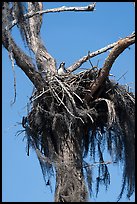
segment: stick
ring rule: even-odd
[[[84,124],[84,120],[83,122],[82,118],[76,116],[72,114],[68,108],[66,106],[63,101],[59,98],[58,94],[54,91],[54,88],[53,90],[55,95],[60,102],[71,116],[75,118],[80,119],[83,124]]]
[[[74,107],[76,107],[75,101],[74,100],[69,91],[68,92],[65,86],[64,86],[62,82],[57,79],[57,77],[55,77],[56,80],[65,91],[68,95],[71,100]]]

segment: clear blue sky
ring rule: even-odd
[[[21,125],[17,122],[21,122],[22,116],[26,115],[27,111],[26,105],[32,92],[32,85],[20,68],[15,65],[17,90],[17,98],[16,103],[12,106],[9,105],[14,96],[14,90],[13,73],[7,51],[3,47],[2,52],[2,131],[2,200],[4,202],[46,202],[54,200],[54,189],[55,179],[53,179],[53,192],[51,193],[50,188],[45,186],[40,166],[34,151],[31,151],[29,158],[26,154],[25,147],[25,141],[23,141],[24,134],[17,137],[14,136],[18,130],[22,130]],[[58,66],[61,61],[66,61],[67,67],[83,56],[87,54],[88,50],[92,52],[131,34],[135,29],[135,12],[133,4],[129,2],[97,2],[96,7],[96,11],[92,12],[69,12],[50,14],[44,14],[42,30],[41,32],[42,38],[49,52],[56,59]],[[134,90],[135,74],[135,46],[132,45],[130,50],[126,49],[119,57],[113,65],[111,72],[116,80],[123,74],[127,72],[123,78],[118,82],[122,84],[129,84]],[[104,187],[101,188],[98,198],[92,198],[91,201],[106,202],[115,202],[120,191],[121,183],[121,177],[122,167],[118,167],[111,165],[109,165],[111,176],[111,184],[107,193]],[[62,6],[86,6],[90,2],[44,2],[44,9]],[[109,52],[108,52],[90,60],[95,66],[99,58],[99,68],[102,65]],[[22,46],[21,40],[16,29],[14,29],[13,33],[17,42]],[[124,193],[122,200],[121,201],[127,201]],[[134,194],[131,198],[130,202],[134,202]],[[87,63],[82,67],[87,67],[91,65]]]

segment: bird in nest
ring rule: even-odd
[[[58,72],[57,70],[58,75],[63,75],[67,74],[67,71],[65,67],[65,62],[62,62],[59,67]]]

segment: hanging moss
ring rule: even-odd
[[[46,81],[46,86],[44,87],[42,92],[35,91],[31,97],[31,109],[27,116],[27,128],[29,128],[29,135],[27,129],[26,129],[29,145],[35,149],[38,156],[44,177],[45,178],[47,174],[53,170],[53,165],[60,161],[58,154],[61,149],[62,141],[70,137],[73,143],[75,143],[77,151],[81,150],[83,168],[90,192],[92,192],[92,169],[85,163],[84,159],[89,152],[94,162],[97,155],[99,159],[98,174],[96,181],[96,194],[98,194],[100,184],[104,184],[107,188],[110,183],[110,176],[109,171],[104,159],[104,148],[106,148],[115,163],[121,162],[123,166],[123,174],[122,189],[118,199],[120,199],[125,189],[127,189],[127,197],[129,198],[134,191],[135,182],[134,177],[135,172],[134,155],[134,128],[135,99],[133,94],[128,92],[125,87],[118,84],[112,81],[107,78],[99,90],[96,91],[94,95],[91,95],[90,90],[97,74],[90,70],[88,70],[78,74],[72,75],[73,74],[62,76],[54,76],[51,81]]]

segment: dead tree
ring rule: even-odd
[[[77,61],[68,68],[64,69],[64,62],[61,66],[63,72],[58,73],[55,59],[49,54],[40,37],[40,32],[43,15],[50,12],[63,12],[67,11],[82,12],[93,12],[96,4],[94,3],[85,7],[65,7],[43,10],[42,2],[2,2],[2,43],[9,53],[13,63],[14,59],[16,63],[33,83],[35,89],[30,99],[30,103],[31,107],[27,116],[22,118],[22,125],[26,132],[27,145],[29,154],[29,148],[32,147],[36,151],[42,170],[44,178],[46,178],[47,173],[55,169],[56,177],[55,202],[83,202],[87,201],[88,193],[92,191],[92,165],[85,163],[84,158],[89,153],[95,162],[96,150],[99,156],[98,174],[97,181],[97,193],[99,190],[99,184],[103,182],[106,187],[110,184],[110,177],[107,165],[113,162],[105,162],[103,156],[102,144],[105,144],[108,151],[116,163],[120,161],[124,163],[123,176],[123,183],[119,199],[120,199],[125,188],[127,188],[127,198],[133,194],[135,183],[134,179],[135,167],[134,163],[135,159],[134,150],[134,116],[135,98],[133,94],[127,91],[125,87],[113,82],[109,78],[109,74],[112,66],[115,61],[122,52],[131,45],[135,43],[135,32],[130,35],[94,52],[88,52],[88,54]],[[111,49],[111,50],[101,69],[94,68],[91,63],[91,68],[76,74],[72,73],[84,63],[94,57]],[[33,53],[35,58],[35,64],[32,60],[16,43],[13,38],[11,31],[17,24],[24,41]],[[85,179],[87,179],[88,187],[86,186]]]

